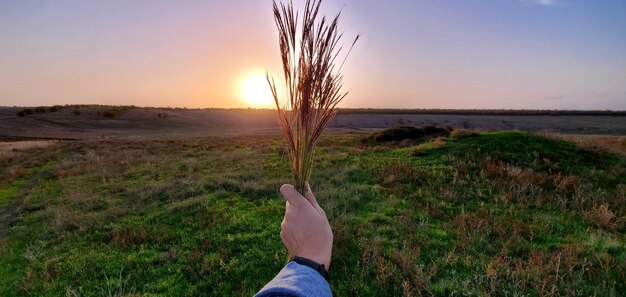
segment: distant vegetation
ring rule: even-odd
[[[120,116],[130,109],[135,108],[132,106],[112,106],[114,107],[110,107],[103,112],[102,113],[103,116],[107,118],[114,118]]]
[[[47,110],[49,112],[56,112],[62,109],[63,107],[59,105],[53,105],[55,106],[48,107]]]
[[[78,116],[82,113],[81,108],[86,110],[91,109],[98,111],[98,113],[107,118],[114,118],[122,115],[127,111],[136,107],[131,105],[129,106],[119,106],[97,105],[67,105],[63,106],[59,105],[55,105],[51,106],[42,106],[30,108],[25,108],[17,112],[17,116],[23,117],[37,113],[52,113],[57,112],[65,108],[71,108],[73,114]],[[163,112],[160,117],[168,117],[167,113]]]
[[[371,144],[374,143],[386,143],[395,142],[393,143],[403,142],[406,144],[413,144],[425,142],[434,138],[443,136],[444,137],[449,136],[452,129],[451,127],[439,127],[431,125],[426,125],[421,127],[405,126],[397,126],[379,131],[364,139],[364,141]]]
[[[46,106],[41,106],[33,108],[29,108],[21,109],[23,110],[17,112],[17,116],[22,117],[33,114],[34,113],[45,113],[49,112],[52,113],[57,112],[63,108],[63,106],[57,105],[53,105],[55,106],[44,107]]]
[[[362,142],[362,136],[322,136],[316,154],[316,169],[310,182],[332,225],[335,239],[330,283],[336,296],[509,296],[621,296],[626,287],[626,159],[618,155],[580,148],[574,144],[519,132],[494,132],[454,138],[443,135],[413,146],[394,146],[393,142],[370,145]],[[251,296],[275,275],[285,263],[287,255],[278,235],[285,204],[276,189],[289,180],[284,144],[278,136],[243,137],[156,141],[105,141],[63,142],[0,160],[0,226],[0,295],[62,296],[105,295],[110,291],[120,296],[141,295],[186,296]]]
[[[29,115],[33,114],[33,109],[29,108],[26,108],[24,109],[19,112],[18,111],[18,116],[22,116]]]

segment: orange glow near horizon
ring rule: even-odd
[[[266,79],[265,75],[260,73],[256,73],[247,76],[242,80],[239,86],[239,91],[241,98],[249,107],[256,108],[271,108],[275,106],[274,99],[271,93],[271,91]]]

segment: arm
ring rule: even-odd
[[[326,215],[317,202],[307,183],[307,192],[304,197],[290,185],[283,185],[280,190],[286,201],[285,216],[281,225],[281,238],[291,256],[296,256],[308,259],[323,265],[327,270],[330,265],[333,236]],[[258,292],[256,296],[332,296],[330,286],[321,273],[308,266],[291,261],[283,268],[277,276]]]
[[[295,297],[316,296],[332,296],[331,290],[327,281],[322,277],[320,273],[307,266],[291,261],[280,271],[278,275],[267,284],[255,295],[256,297],[275,296]]]

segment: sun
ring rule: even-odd
[[[242,81],[240,87],[240,93],[242,98],[250,107],[267,108],[274,106],[274,99],[271,93],[270,88],[264,75],[260,74],[255,74],[245,77]]]

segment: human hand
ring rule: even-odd
[[[281,187],[280,191],[286,201],[285,215],[281,225],[281,230],[280,235],[291,256],[297,256],[307,258],[325,265],[327,270],[330,266],[332,250],[333,236],[331,228],[325,213],[318,204],[307,182],[305,196],[302,196],[292,185],[286,184]]]

